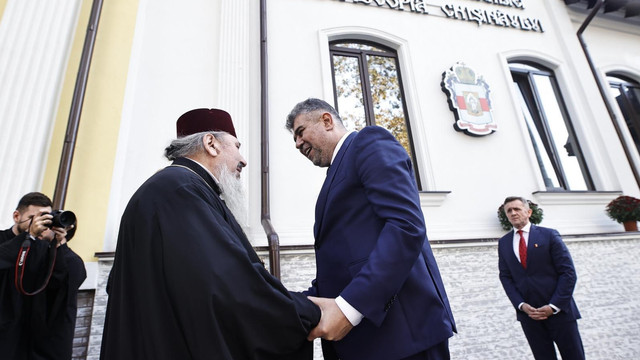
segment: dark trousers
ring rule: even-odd
[[[448,339],[424,351],[406,358],[400,360],[450,360],[450,355],[448,345]],[[325,360],[339,360],[339,358],[330,344],[330,342],[322,341],[323,356]]]
[[[400,360],[450,360],[450,355],[448,345],[448,340],[447,340],[435,345],[428,349],[422,352]]]
[[[521,325],[534,356],[535,360],[557,360],[554,342],[557,346],[563,360],[584,360],[585,356],[582,341],[578,330],[577,321],[561,322],[537,321],[529,319],[525,321],[521,321]]]

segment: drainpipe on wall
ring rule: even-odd
[[[270,273],[280,280],[280,253],[279,238],[272,224],[270,216],[269,177],[269,134],[268,101],[267,36],[267,27],[266,0],[260,0],[260,26],[261,54],[261,191],[262,195],[261,206],[261,222],[267,237],[269,250]]]
[[[629,144],[625,140],[616,115],[607,97],[608,86],[603,83],[595,65],[588,51],[586,43],[582,35],[586,28],[595,16],[606,0],[599,0],[595,5],[579,29],[577,35],[593,75],[595,79],[608,112],[611,118],[617,134],[623,146],[624,151],[633,173],[637,184],[640,188],[640,175],[632,160]]]
[[[70,173],[80,120],[84,97],[86,89],[93,50],[94,48],[103,0],[94,0],[92,6],[91,13],[87,29],[80,63],[75,85],[68,122],[58,173],[53,200],[53,209],[63,209],[65,203]]]

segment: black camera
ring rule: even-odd
[[[51,228],[53,227],[66,228],[71,225],[72,225],[76,222],[76,218],[75,214],[71,211],[59,210],[55,210],[50,213],[53,216],[51,224],[48,224],[47,227]]]

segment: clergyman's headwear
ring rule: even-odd
[[[178,138],[201,132],[210,131],[223,131],[237,137],[235,131],[231,117],[226,111],[218,109],[213,109],[201,108],[188,111],[179,117],[176,124]]]

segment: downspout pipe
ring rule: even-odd
[[[268,100],[268,78],[267,25],[266,0],[260,0],[260,34],[261,46],[260,50],[261,68],[261,191],[262,195],[261,204],[261,222],[268,240],[270,272],[274,276],[280,280],[280,250],[279,237],[274,228],[270,216],[269,169],[269,133]]]
[[[103,0],[94,0],[92,6],[91,13],[87,29],[78,72],[76,80],[66,132],[62,151],[53,200],[53,209],[63,209],[66,198],[71,168],[77,137],[83,103],[87,85],[93,50],[94,49]]]
[[[636,167],[633,162],[629,145],[625,139],[614,110],[607,96],[608,86],[602,81],[600,76],[587,48],[587,45],[583,37],[583,33],[586,29],[606,0],[599,0],[595,5],[577,32],[577,36],[584,52],[587,60],[600,92],[617,134],[623,146],[624,151],[632,171],[637,184],[640,188],[640,175]]]

